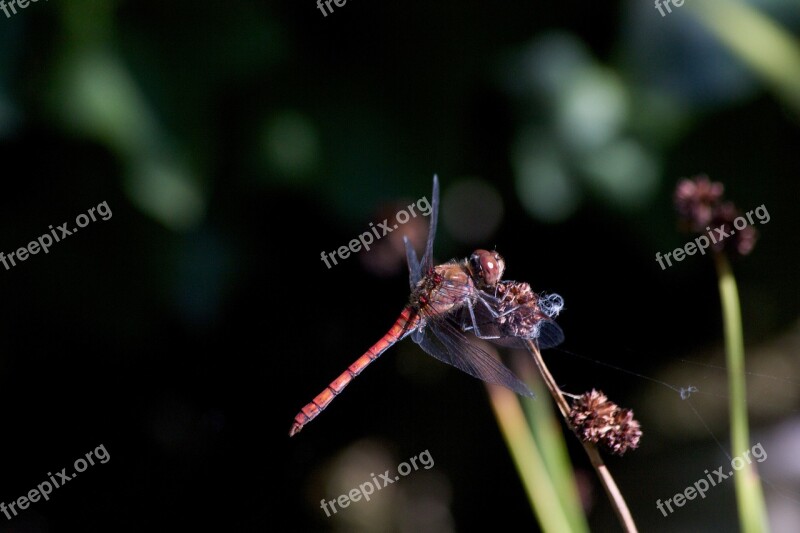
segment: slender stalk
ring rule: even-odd
[[[589,528],[568,449],[560,420],[553,409],[553,405],[546,401],[535,401],[518,398],[522,404],[531,433],[541,452],[544,462],[563,508],[572,526],[572,531],[588,533]],[[541,378],[530,359],[526,358],[518,361],[525,364],[524,370],[517,367],[518,375],[523,378],[540,397],[547,394]]]
[[[736,57],[756,75],[761,77],[774,92],[796,111],[800,110],[800,47],[797,40],[787,28],[787,24],[778,18],[767,15],[766,10],[748,2],[721,0],[688,3],[688,8],[723,45],[727,46]]]
[[[638,531],[632,516],[624,499],[608,469],[605,465],[597,449],[593,444],[582,441],[582,445],[598,475],[608,496],[613,508],[626,532],[633,533]],[[569,405],[548,369],[535,342],[527,340],[527,345],[541,374],[563,417],[567,422],[570,409]]]
[[[750,445],[746,390],[744,341],[737,284],[726,256],[722,253],[714,253],[723,316],[727,372],[729,385],[729,402],[732,454],[740,454],[749,449]],[[734,478],[740,524],[743,533],[759,533],[769,530],[762,488],[754,464],[747,462],[743,469],[739,470]]]
[[[531,505],[543,531],[557,533],[579,531],[572,527],[558,496],[539,449],[527,425],[524,413],[515,394],[506,388],[487,384],[490,401],[503,436],[518,471]]]

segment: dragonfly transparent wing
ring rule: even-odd
[[[410,286],[413,292],[421,278],[421,266],[416,253],[412,245],[406,236],[403,236],[404,240],[406,252],[406,256],[409,270],[409,278]]]
[[[409,280],[412,292],[415,289],[421,278],[421,266],[414,249],[408,238],[404,236],[404,240],[406,251],[406,255],[409,271]],[[420,343],[422,336],[422,332],[420,329],[416,329],[411,333],[411,337],[414,342]]]
[[[445,363],[449,364],[470,375],[488,383],[501,385],[523,396],[534,397],[533,391],[499,361],[477,346],[473,345],[455,325],[447,318],[439,318],[434,320],[425,327],[421,339],[417,342],[428,354]]]
[[[557,323],[550,319],[543,319],[540,326],[538,335],[535,339],[540,349],[552,348],[561,344],[565,339],[563,331]]]
[[[430,215],[430,225],[425,252],[422,258],[421,265],[421,272],[427,275],[433,269],[433,245],[437,228],[437,224],[439,204],[439,185],[438,176],[434,175],[433,180],[432,203],[432,207]]]

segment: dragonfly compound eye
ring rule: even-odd
[[[495,286],[502,276],[505,268],[504,260],[496,251],[477,250],[470,256],[470,265],[473,276],[479,278],[482,283],[488,286]]]

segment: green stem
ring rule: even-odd
[[[726,256],[722,253],[714,253],[715,263],[717,271],[724,326],[725,346],[730,398],[731,453],[736,456],[750,450],[750,443],[746,391],[744,342],[739,297],[736,281]],[[762,488],[754,464],[748,461],[734,476],[739,517],[742,533],[760,533],[769,530]]]
[[[573,529],[546,468],[542,455],[527,425],[523,411],[516,394],[500,386],[486,384],[491,404],[503,436],[508,447],[533,510],[543,531],[556,533],[581,531]]]
[[[626,502],[595,445],[584,441],[580,441],[605,490],[611,504],[623,528],[626,533],[637,533],[637,528]],[[539,349],[535,342],[528,339],[526,343],[546,386],[549,390],[564,419],[568,423],[570,407],[563,394],[546,365]]]
[[[589,528],[581,500],[573,468],[560,422],[553,410],[553,405],[545,401],[532,401],[522,400],[523,405],[532,434],[539,448],[555,489],[574,531],[588,533]],[[528,384],[533,384],[532,389],[539,397],[547,394],[540,379],[536,376],[535,371],[530,364],[530,372],[523,371],[519,374]]]

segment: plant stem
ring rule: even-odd
[[[553,484],[536,443],[527,425],[524,414],[516,395],[512,391],[500,386],[486,384],[492,406],[502,434],[509,449],[534,512],[543,531],[557,533],[579,531],[572,527]]]
[[[563,508],[572,526],[572,531],[588,533],[589,527],[576,480],[575,472],[570,457],[560,419],[553,409],[553,405],[546,401],[537,401],[518,398],[523,407],[531,433],[541,452],[542,457]],[[543,382],[531,359],[525,358],[518,361],[526,363],[524,368],[516,368],[518,373],[538,396],[547,395]]]
[[[722,253],[714,253],[715,265],[717,270],[724,325],[725,346],[730,398],[729,403],[731,434],[731,454],[740,454],[750,449],[750,444],[746,390],[744,341],[737,284],[726,256]],[[743,533],[757,533],[768,531],[768,523],[762,489],[754,464],[748,461],[743,468],[736,473],[735,486],[740,524]]]
[[[624,499],[608,469],[605,465],[595,445],[581,441],[583,446],[605,489],[613,508],[626,532],[634,533],[638,531],[632,516]],[[535,342],[527,339],[526,343],[543,378],[543,379],[567,423],[570,410],[570,407],[548,369]]]

